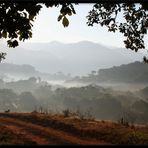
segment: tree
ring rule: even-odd
[[[53,7],[53,6],[57,7],[60,5],[62,6],[60,12],[60,14],[58,18],[58,21],[62,20],[64,27],[67,27],[69,24],[69,22],[66,16],[67,15],[72,15],[73,12],[75,15],[75,11],[74,8],[72,4],[66,4],[68,3],[63,4],[53,3],[41,3],[37,2],[27,3],[21,3],[15,2],[13,3],[0,3],[0,38],[5,38],[9,39],[7,41],[9,47],[14,47],[18,46],[18,40],[21,41],[23,41],[32,37],[32,29],[33,25],[32,23],[35,19],[37,15],[41,9],[42,8],[42,4],[46,6],[47,7]]]
[[[122,33],[126,39],[124,41],[125,47],[129,49],[137,51],[145,48],[144,43],[144,35],[147,34],[148,24],[148,4],[140,2],[141,3],[100,3],[94,4],[93,8],[89,13],[87,17],[87,22],[88,26],[93,26],[94,24],[98,24],[102,26],[106,26],[109,32],[114,32],[118,31]],[[61,6],[59,15],[57,19],[59,21],[61,21],[64,27],[68,27],[69,23],[67,16],[72,16],[70,15],[76,14],[74,7],[75,4],[67,3],[53,3],[45,2],[41,3],[37,2],[28,3],[22,4],[24,3],[13,2],[15,3],[0,3],[0,38],[8,38],[7,42],[9,47],[14,47],[18,46],[18,41],[23,41],[32,37],[32,29],[33,25],[32,23],[35,19],[44,4],[47,8],[50,7],[57,7]],[[0,59],[5,59],[5,53],[0,53]],[[117,21],[119,14],[122,14],[123,22],[121,20]],[[143,61],[148,62],[147,58],[145,56]]]
[[[20,109],[24,111],[32,111],[34,107],[35,106],[39,105],[38,102],[38,100],[33,96],[31,92],[22,92],[19,96]]]

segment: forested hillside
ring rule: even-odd
[[[136,62],[128,64],[124,64],[120,66],[115,66],[110,68],[104,69],[102,69],[98,70],[98,72],[94,70],[87,76],[85,76],[73,79],[72,81],[85,82],[100,83],[98,82],[105,83],[146,83],[147,85],[148,79],[148,65],[146,63],[140,62]]]

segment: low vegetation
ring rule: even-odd
[[[35,133],[37,137],[38,136],[43,139],[44,138],[49,140],[47,137],[50,136],[50,140],[55,139],[53,140],[58,144],[113,144],[148,144],[148,128],[145,124],[145,126],[135,125],[130,125],[130,124],[126,122],[126,123],[122,120],[119,121],[121,122],[115,122],[103,120],[102,121],[92,120],[84,117],[83,119],[75,115],[71,115],[69,110],[60,114],[42,113],[35,112],[29,113],[0,113],[0,120],[2,124],[5,123],[3,127],[0,127],[1,128],[0,139],[0,144],[30,144],[32,139],[28,140],[28,141],[23,138],[20,141],[20,136],[13,131],[13,128],[9,129],[10,125],[15,127],[14,129],[18,126],[22,128],[27,131],[28,129],[33,130],[31,134]],[[9,123],[8,128],[8,130],[5,126]],[[38,144],[36,143],[32,141],[32,144]],[[67,111],[68,113],[69,114],[67,117]],[[19,137],[17,141],[17,139],[18,135]],[[53,135],[49,135],[53,133]],[[49,130],[49,133],[45,133],[48,132]],[[38,127],[39,129],[36,128]]]
[[[10,130],[6,127],[2,125],[0,125],[0,145],[13,145],[11,144],[18,145],[22,145],[27,144],[31,145],[36,144],[32,141],[30,140],[32,139],[26,139],[25,137],[21,137],[21,135],[18,135],[14,133],[14,132]]]

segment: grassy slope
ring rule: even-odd
[[[57,144],[86,144],[84,145],[91,144],[148,144],[148,127],[123,126],[123,125],[114,122],[106,121],[97,121],[85,120],[81,120],[77,118],[69,117],[66,118],[62,115],[58,114],[51,115],[53,114],[42,114],[36,113],[38,114],[28,113],[0,113],[0,123],[4,125],[0,125],[0,144]],[[20,132],[24,133],[24,135],[19,136]]]

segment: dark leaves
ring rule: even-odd
[[[0,55],[0,63],[4,58],[5,60],[5,56],[8,54],[1,52]]]
[[[59,21],[62,19],[63,15],[59,15],[58,20]]]
[[[32,37],[32,22],[33,22],[35,17],[39,12],[42,7],[40,4],[34,3],[7,3],[0,3],[0,38],[9,38],[9,40],[7,42],[9,47],[14,47],[18,46],[18,41],[14,39],[20,39],[18,40],[23,41]]]
[[[60,15],[59,15],[57,20],[59,21],[62,20],[62,23],[64,27],[68,27],[69,25],[69,21],[67,17],[66,16],[66,15],[71,16],[72,14],[76,14],[76,13],[72,4],[69,4],[65,3],[61,5],[63,6],[62,7],[60,11]]]
[[[67,18],[65,17],[64,16],[62,23],[64,27],[67,27],[69,24],[69,22]]]
[[[17,40],[23,41],[32,37],[32,27],[33,27],[32,23],[35,19],[42,7],[43,6],[39,3],[38,2],[28,3],[19,3],[15,2],[13,3],[0,3],[0,38],[9,38],[9,40],[7,42],[9,47],[14,47],[18,46],[18,42]],[[46,2],[41,4],[46,4],[44,5],[47,7],[53,7],[53,6],[57,7],[60,5],[62,6],[60,12],[61,12],[58,18],[58,21],[62,21],[63,26],[66,27],[69,25],[69,21],[67,17],[67,15],[70,16],[73,14],[75,14],[75,10],[74,9],[73,4],[67,3],[52,3]]]
[[[5,38],[7,38],[7,32],[4,30],[2,33],[2,37]]]
[[[9,47],[13,47],[14,48],[18,46],[18,41],[17,40],[11,41],[13,40],[8,40],[7,42]]]
[[[148,57],[147,59],[144,55],[143,60],[145,63],[148,63]]]
[[[92,10],[89,13],[87,17],[88,21],[87,22],[88,26],[92,26],[95,24],[99,24],[102,26],[106,26],[110,32],[116,32],[117,30],[124,35],[125,39],[124,41],[125,45],[125,47],[135,51],[137,52],[140,48],[141,49],[145,48],[144,43],[144,35],[147,34],[148,24],[148,4],[144,3],[137,3],[139,4],[131,3],[118,3],[114,4],[108,3],[100,3],[94,5]],[[35,19],[42,7],[38,2],[28,3],[17,3],[13,2],[15,3],[0,3],[0,38],[10,38],[7,42],[9,47],[14,47],[18,46],[18,42],[17,40],[23,41],[32,37],[32,27],[33,27],[32,23]],[[60,13],[57,19],[59,21],[61,21],[64,27],[68,27],[69,23],[68,16],[70,16],[74,14],[76,14],[73,4],[67,3],[54,3],[44,2],[45,6],[47,7],[51,7],[55,6],[56,7],[61,6]],[[117,19],[119,15],[119,13],[121,13],[124,20],[123,21],[119,20],[117,21]]]
[[[125,42],[124,40],[125,46],[125,47],[136,51],[136,52],[140,49],[145,48],[143,37],[144,39],[144,34],[147,34],[148,24],[148,12],[145,10],[148,10],[148,5],[144,3],[145,4],[137,4],[137,6],[133,3],[108,4],[104,3],[103,4],[99,3],[100,4],[95,4],[92,10],[90,11],[88,16],[87,17],[88,21],[87,22],[88,26],[93,26],[96,22],[96,24],[100,24],[102,26],[106,26],[110,32],[116,32],[117,30],[123,34],[126,38]],[[117,22],[117,17],[119,14],[120,12],[125,19],[123,20],[119,20],[122,22]]]

